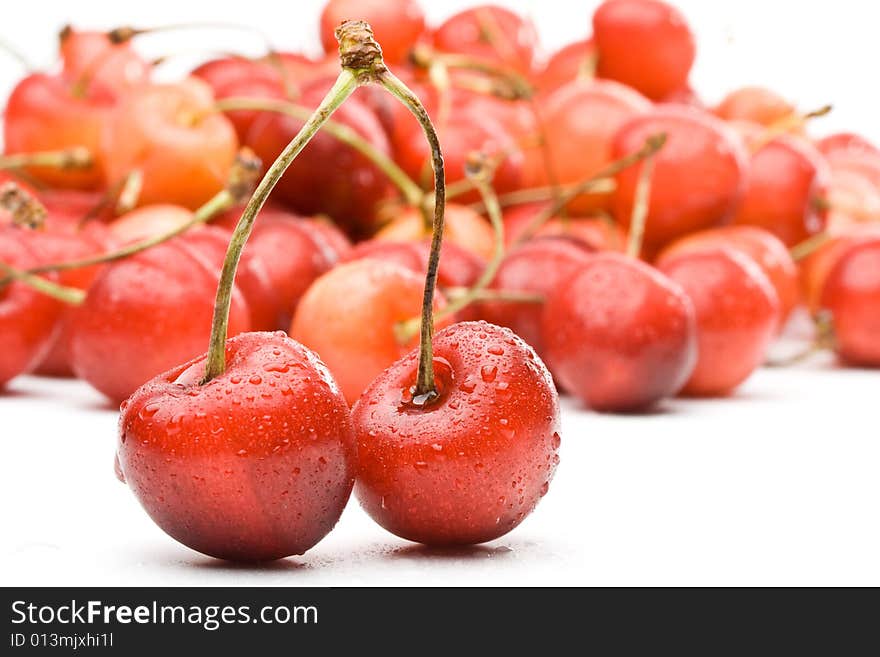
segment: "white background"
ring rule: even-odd
[[[604,416],[580,411],[568,400],[564,405],[562,464],[548,495],[521,528],[486,546],[449,552],[418,547],[385,533],[352,502],[335,531],[304,557],[257,568],[231,565],[200,556],[175,543],[154,526],[112,471],[116,416],[86,385],[20,377],[0,399],[0,495],[3,511],[0,581],[3,585],[102,584],[114,585],[237,584],[312,585],[542,584],[621,585],[880,585],[880,529],[878,525],[880,438],[877,429],[878,372],[837,369],[826,357],[792,370],[762,370],[732,398],[710,402],[673,401],[651,416]],[[818,126],[820,133],[852,128],[880,142],[875,65],[879,58],[875,9],[858,0],[817,3],[771,0],[760,2],[713,2],[679,1],[698,36],[699,52],[693,86],[714,102],[728,89],[746,83],[767,84],[797,100],[805,110],[833,101],[836,110]],[[0,35],[41,65],[51,61],[55,30],[68,21],[80,26],[148,25],[206,19],[247,23],[262,28],[277,46],[315,51],[319,2],[173,2],[115,3],[81,0],[22,3],[0,23]],[[587,35],[593,2],[542,2],[503,2],[532,14],[549,49]],[[239,32],[213,31],[145,39],[142,46],[152,56],[171,50],[234,50],[257,55],[260,40]],[[0,89],[8,90],[19,74],[13,62],[0,58]],[[433,1],[429,15],[436,20],[471,2]],[[183,57],[164,71],[171,77],[196,59]]]

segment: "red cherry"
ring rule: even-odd
[[[321,41],[326,53],[335,55],[339,48],[334,32],[341,22],[355,17],[370,24],[377,40],[381,44],[383,56],[386,63],[395,64],[404,62],[425,29],[425,19],[423,11],[416,0],[328,0],[321,14],[320,23]]]
[[[27,167],[27,174],[48,185],[68,188],[97,189],[104,183],[104,170],[100,147],[102,130],[116,101],[114,94],[95,81],[78,90],[72,80],[58,76],[32,74],[22,79],[9,96],[5,112],[4,137],[6,152],[10,154],[59,150],[74,147],[85,147],[95,160],[89,168],[65,169],[46,167]]]
[[[117,455],[123,477],[149,515],[166,533],[190,548],[217,558],[251,561],[277,559],[306,552],[334,527],[351,493],[356,467],[356,450],[348,408],[328,370],[314,354],[281,333],[245,333],[226,342],[227,372],[200,386],[205,370],[205,356],[163,373],[136,391],[123,407]]]
[[[409,390],[416,380],[417,351],[398,361],[375,380],[353,409],[353,423],[359,450],[359,466],[355,493],[367,513],[387,530],[406,539],[434,545],[475,544],[498,538],[518,525],[546,493],[558,461],[559,433],[559,404],[549,373],[530,347],[510,331],[481,321],[456,324],[437,333],[434,339],[434,364],[440,396],[422,407],[415,403]]]
[[[34,236],[40,253],[41,264],[59,263],[92,257],[110,250],[115,244],[104,224],[92,221],[86,224],[81,230],[74,232],[63,232],[51,230],[42,231]],[[69,324],[75,308],[64,308],[57,322],[55,334],[49,351],[34,371],[38,374],[57,377],[73,377],[70,355],[70,333]],[[97,265],[88,267],[59,271],[57,281],[63,286],[87,291],[103,267]]]
[[[675,90],[663,97],[657,102],[661,103],[686,106],[702,110],[708,109],[706,105],[694,89],[688,85]]]
[[[499,163],[493,175],[493,186],[499,195],[522,187],[523,179],[524,156],[513,137],[493,116],[475,112],[465,107],[450,116],[446,122],[436,126],[441,139],[446,167],[446,179],[448,185],[464,180],[466,176],[466,166],[472,153],[481,151],[490,161],[498,159]],[[426,183],[431,179],[430,152],[420,128],[415,121],[399,122],[394,135],[394,152],[397,163],[414,180]],[[478,201],[480,196],[474,191],[456,197],[456,202],[468,203]]]
[[[744,87],[730,92],[715,109],[715,114],[721,118],[729,121],[738,120],[748,121],[764,126],[769,126],[781,120],[791,116],[797,111],[794,105],[771,90],[760,87]]]
[[[490,285],[490,289],[532,294],[545,297],[558,287],[561,282],[583,267],[591,258],[589,248],[573,240],[553,238],[543,238],[527,242],[507,253]],[[543,304],[500,301],[479,303],[475,309],[479,316],[491,323],[509,328],[533,347],[539,356],[545,358],[545,349],[541,331],[541,319]]]
[[[248,76],[226,81],[221,84],[216,83],[211,85],[215,96],[218,101],[229,98],[272,99],[287,99],[287,94],[283,80],[276,70],[272,69],[264,64],[258,64],[251,62],[252,71]],[[254,123],[263,113],[258,110],[237,110],[225,112],[225,116],[231,121],[241,144],[248,145],[248,136]]]
[[[426,239],[421,241],[405,241],[401,242],[377,240],[369,240],[359,243],[343,258],[343,262],[353,261],[368,258],[395,263],[420,274],[426,270],[430,249],[430,241]],[[486,262],[471,252],[464,249],[451,242],[447,242],[443,246],[438,272],[438,284],[441,289],[451,287],[468,288],[474,285],[486,266]]]
[[[837,259],[824,284],[821,297],[821,308],[831,314],[835,350],[846,363],[861,366],[880,367],[880,237],[875,236],[850,245]]]
[[[784,327],[785,322],[800,300],[800,293],[798,277],[798,268],[785,244],[770,232],[761,228],[750,226],[726,226],[694,233],[676,241],[663,250],[657,259],[655,265],[662,270],[664,263],[682,253],[728,247],[741,252],[752,259],[762,270],[777,293],[780,303],[780,330]]]
[[[562,87],[546,98],[544,105],[540,111],[549,165],[541,157],[530,160],[539,170],[529,172],[528,178],[530,186],[544,186],[552,183],[571,184],[581,182],[595,175],[612,161],[612,144],[618,130],[632,118],[646,113],[652,108],[651,103],[638,93],[614,81],[576,81]],[[569,209],[575,213],[583,213],[608,206],[610,197],[606,194],[587,194],[569,203]]]
[[[846,172],[861,176],[870,182],[875,188],[880,189],[880,156],[868,152],[855,150],[851,151],[839,150],[832,152],[826,157],[833,172],[837,173]]]
[[[0,389],[15,377],[29,371],[40,362],[50,347],[57,320],[62,310],[62,304],[22,283],[14,282],[0,287]],[[3,228],[0,232],[0,262],[15,268],[25,270],[40,264],[40,256],[22,236],[19,229]],[[0,278],[6,273],[0,267]]]
[[[571,82],[578,80],[587,80],[592,78],[597,55],[595,44],[592,39],[570,43],[556,51],[538,73],[533,78],[533,82],[540,94],[547,94]]]
[[[219,278],[216,268],[205,256],[197,257],[194,252],[175,240],[106,267],[94,282],[83,305],[77,308],[70,322],[72,365],[77,375],[88,382],[113,401],[122,401],[142,384],[175,364],[188,360],[201,352],[208,339],[213,311],[212,305]],[[230,334],[235,335],[248,329],[249,309],[236,288],[230,318]]]
[[[693,302],[696,311],[699,352],[696,366],[682,393],[695,396],[717,396],[729,394],[763,363],[767,347],[775,334],[779,323],[779,299],[769,280],[754,261],[740,252],[727,248],[713,250],[685,252],[670,258],[662,264],[661,270],[682,287]]]
[[[484,217],[465,205],[448,204],[446,208],[444,228],[444,239],[472,253],[484,261],[489,261],[494,251],[495,237],[491,227]],[[374,237],[378,240],[397,242],[421,242],[431,234],[430,227],[425,225],[424,217],[420,209],[412,207],[405,207],[395,212],[394,218],[383,227]]]
[[[317,133],[281,179],[276,189],[277,196],[288,203],[298,212],[308,215],[325,213],[357,232],[367,231],[375,222],[377,205],[390,194],[390,185],[384,174],[366,158],[327,134]],[[265,163],[271,163],[305,123],[284,114],[264,113],[254,121],[246,141]],[[390,148],[386,134],[376,116],[356,99],[350,98],[333,116],[333,121],[348,126],[382,153],[389,154]],[[328,86],[325,80],[318,80],[305,86],[298,104],[310,107],[316,106],[324,96]]]
[[[354,403],[373,379],[392,363],[412,348],[416,340],[401,345],[394,330],[397,323],[419,316],[424,284],[422,278],[408,269],[392,263],[366,259],[340,265],[318,278],[301,299],[289,332],[291,336],[316,352],[329,366],[349,403]],[[438,310],[446,305],[443,296],[437,293],[434,308]],[[438,326],[449,324],[447,320],[438,322]],[[341,298],[347,299],[344,305],[338,303]]]
[[[735,224],[759,226],[773,233],[789,246],[794,246],[823,229],[827,212],[818,206],[817,200],[825,195],[829,179],[829,171],[823,157],[810,143],[793,136],[782,135],[762,146],[751,156],[748,169],[746,191],[734,218]]]
[[[109,182],[122,180],[134,171],[140,171],[144,178],[139,197],[140,204],[175,203],[194,210],[224,188],[238,148],[238,143],[233,126],[226,117],[213,109],[214,99],[210,87],[200,80],[190,78],[181,83],[173,85],[151,85],[132,93],[113,114],[106,127],[102,147]]]
[[[800,262],[801,283],[807,307],[813,314],[821,310],[821,297],[828,276],[842,255],[854,246],[864,241],[880,237],[880,224],[873,223],[851,225],[842,233],[833,237]]]
[[[598,52],[598,73],[600,77],[613,79],[633,87],[650,98],[659,99],[686,85],[689,73],[695,57],[695,44],[693,35],[683,15],[675,8],[658,0],[609,0],[600,5],[593,16],[594,38]]]
[[[746,153],[740,138],[720,121],[709,115],[694,109],[677,106],[659,106],[650,113],[633,118],[620,129],[614,141],[611,159],[618,159],[641,148],[648,137],[663,133],[667,135],[666,143],[656,155],[645,234],[645,241],[649,251],[687,233],[721,224],[731,217],[743,193],[746,173]],[[618,220],[629,225],[640,167],[630,167],[617,175],[617,188],[613,197],[614,213]]]
[[[502,7],[493,5],[483,5],[459,12],[448,19],[435,30],[433,36],[434,47],[441,52],[464,54],[511,69],[523,75],[531,73],[538,39],[536,29],[531,21]]]
[[[827,157],[832,157],[836,154],[841,153],[851,153],[880,156],[880,149],[863,137],[853,133],[837,133],[826,137],[816,142],[816,147],[821,153]]]
[[[63,65],[63,75],[71,80],[97,81],[117,94],[123,94],[148,82],[151,74],[150,65],[136,53],[130,42],[113,43],[104,32],[68,29],[62,31],[60,38],[60,54]]]
[[[542,333],[549,366],[562,387],[596,410],[622,412],[643,410],[679,392],[694,369],[697,357],[697,333],[694,307],[682,289],[657,271],[637,260],[617,254],[606,253],[596,255],[557,285],[546,300],[542,320]]]
[[[308,229],[306,221],[299,219],[261,217],[255,226],[241,261],[238,284],[248,303],[251,313],[251,326],[256,330],[285,330],[289,328],[301,298],[316,279],[331,269],[339,257],[329,244],[314,231]]]

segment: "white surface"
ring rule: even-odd
[[[131,493],[112,474],[116,413],[103,407],[99,396],[82,384],[22,377],[0,401],[3,435],[0,493],[4,507],[0,580],[5,585],[809,585],[880,585],[880,526],[877,522],[880,487],[876,404],[880,372],[837,369],[821,361],[798,369],[761,371],[733,398],[714,401],[675,401],[649,416],[605,416],[577,410],[571,402],[564,403],[561,464],[550,491],[531,517],[506,537],[482,547],[443,552],[419,547],[384,532],[352,501],[334,532],[305,556],[258,568],[230,565],[195,554],[162,533],[142,510]]]
[[[156,528],[112,471],[116,416],[86,385],[21,377],[0,400],[2,529],[0,583],[7,585],[118,585],[251,584],[306,585],[535,584],[648,585],[653,584],[880,585],[880,491],[876,372],[846,371],[815,364],[805,369],[760,371],[732,400],[669,403],[667,412],[641,417],[599,416],[565,406],[561,467],[547,497],[519,529],[488,546],[449,553],[433,552],[393,538],[376,525],[353,503],[331,535],[304,557],[259,569],[232,566],[202,557],[175,543]],[[874,80],[861,77],[880,53],[875,6],[862,0],[809,3],[786,1],[715,2],[679,1],[698,35],[700,48],[693,84],[711,102],[744,83],[767,83],[810,109],[834,101],[836,111],[819,125],[819,133],[852,128],[880,141]],[[26,4],[5,19],[0,34],[39,63],[51,62],[54,29],[69,21],[81,26],[148,25],[204,19],[242,22],[262,27],[278,47],[315,49],[319,2],[184,3],[166,0],[110,4],[103,0],[57,1]],[[549,48],[587,35],[593,2],[503,2],[532,13]],[[251,35],[226,31],[149,38],[141,43],[150,56],[173,50],[228,49],[257,54],[261,43]],[[13,62],[0,56],[0,93],[8,90],[20,74]],[[426,2],[437,19],[472,1]],[[196,59],[183,57],[163,70],[171,78]]]

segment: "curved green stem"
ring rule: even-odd
[[[406,85],[386,69],[376,75],[376,81],[402,102],[418,120],[430,146],[434,176],[434,208],[431,244],[422,303],[420,331],[420,351],[417,378],[413,394],[414,403],[426,404],[437,396],[433,365],[433,346],[432,342],[434,329],[433,302],[437,279],[443,236],[446,195],[444,162],[438,136],[427,112],[420,101]]]
[[[823,231],[814,235],[791,247],[788,251],[795,262],[799,262],[810,256],[827,243],[833,239],[829,233]]]
[[[417,206],[422,202],[424,192],[396,163],[392,158],[376,148],[356,132],[347,126],[329,119],[321,128],[329,135],[355,150],[373,163],[400,191],[407,203]],[[286,101],[264,98],[231,97],[219,100],[215,103],[215,108],[222,112],[246,110],[277,112],[305,121],[311,116],[312,111],[302,106]]]
[[[213,320],[205,373],[202,383],[206,383],[225,372],[226,366],[225,347],[233,285],[238,263],[257,216],[275,185],[293,161],[332,114],[355,90],[360,83],[359,77],[362,71],[344,66],[333,86],[311,116],[266,172],[249,201],[233,233],[222,268],[215,303]]]
[[[641,253],[650,201],[651,184],[654,168],[654,155],[649,155],[642,164],[635,190],[630,226],[627,238],[626,253],[629,257],[638,258]]]
[[[523,242],[530,238],[543,224],[558,213],[563,207],[582,194],[593,191],[598,184],[605,184],[605,179],[609,178],[652,155],[659,151],[665,143],[667,138],[666,133],[649,136],[642,147],[638,150],[613,162],[590,178],[567,189],[552,203],[537,214],[515,241],[515,245]]]
[[[75,288],[62,286],[36,275],[0,262],[0,269],[6,273],[7,277],[4,281],[0,282],[0,289],[11,280],[17,281],[29,286],[43,294],[68,304],[79,305],[85,300],[86,292]]]

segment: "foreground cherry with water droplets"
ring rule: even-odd
[[[550,374],[532,349],[511,331],[485,322],[461,322],[438,332],[434,339],[434,365],[438,397],[427,402],[412,395],[419,358],[417,350],[395,363],[372,383],[351,411],[360,455],[356,494],[367,513],[382,526],[402,538],[433,545],[477,544],[498,538],[517,526],[533,509],[547,491],[559,459],[559,403]]]
[[[264,561],[304,553],[334,527],[351,493],[356,469],[356,449],[348,407],[332,376],[315,354],[280,332],[243,334],[226,341],[227,371],[204,385],[205,356],[162,374],[140,388],[121,408],[117,474],[127,483],[152,519],[173,538],[204,554],[229,560]]]

